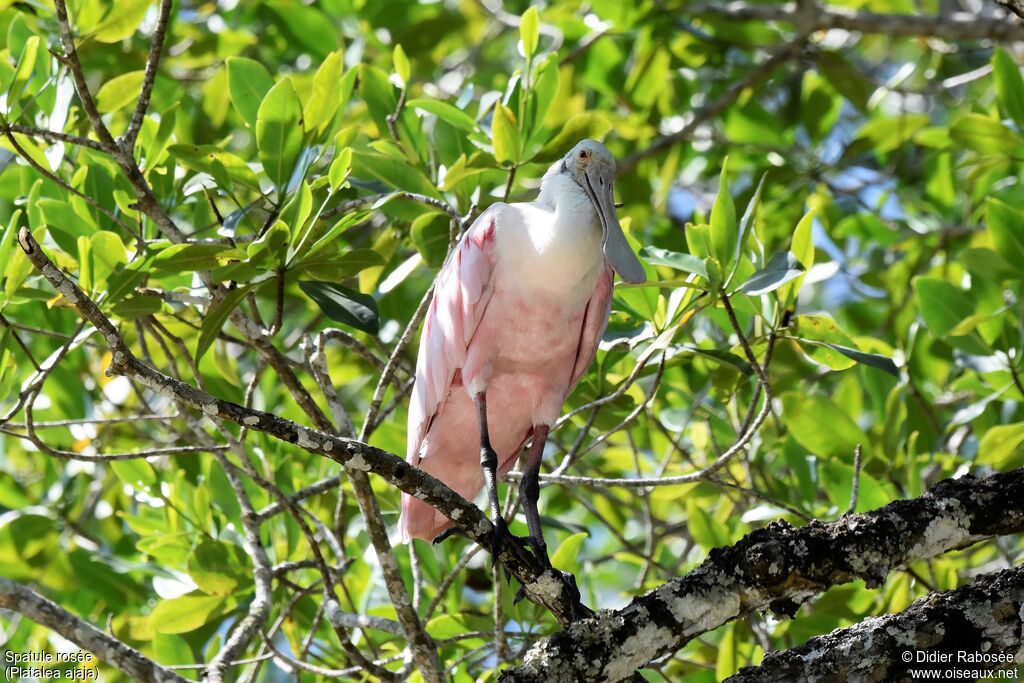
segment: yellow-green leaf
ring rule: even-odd
[[[531,6],[522,15],[519,28],[523,53],[527,60],[531,60],[537,48],[539,33],[539,20],[537,10],[535,6]]]
[[[492,122],[492,135],[495,160],[502,164],[516,163],[518,161],[519,141],[515,118],[511,110],[500,102],[496,102]]]
[[[145,71],[139,70],[120,75],[103,84],[97,94],[96,103],[97,107],[101,113],[109,113],[118,110],[135,101],[140,94]]]
[[[393,61],[395,72],[401,82],[403,89],[408,84],[411,73],[411,67],[408,58],[400,44],[396,44],[393,50]]]

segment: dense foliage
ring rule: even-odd
[[[548,445],[541,509],[555,566],[576,574],[585,604],[610,608],[697,565],[709,552],[772,520],[835,519],[853,503],[860,512],[919,494],[938,478],[1024,466],[1022,279],[1024,275],[1024,88],[1018,51],[985,40],[803,29],[803,22],[731,17],[724,9],[650,0],[551,3],[525,12],[527,3],[321,1],[174,2],[148,111],[132,126],[160,11],[150,0],[77,0],[68,7],[82,70],[103,122],[115,138],[128,133],[138,178],[105,146],[77,93],[53,7],[39,0],[0,1],[0,148],[0,217],[0,576],[26,583],[164,665],[200,664],[213,658],[254,599],[253,564],[234,476],[256,511],[339,472],[337,464],[292,445],[203,416],[122,377],[107,377],[108,346],[28,263],[15,238],[24,225],[111,319],[140,359],[222,398],[312,425],[302,393],[362,440],[393,453],[405,453],[405,403],[415,351],[417,311],[454,238],[493,201],[531,199],[546,167],[582,137],[602,138],[619,160],[619,217],[648,268],[648,284],[617,288],[607,337]],[[270,616],[259,630],[284,658],[268,659],[265,641],[256,636],[229,670],[241,680],[282,680],[292,658],[360,679],[358,653],[414,680],[422,674],[402,657],[407,647],[348,477],[301,501],[302,512],[263,517],[258,532],[275,571]],[[488,679],[537,637],[559,629],[553,617],[493,578],[487,554],[458,539],[440,545],[396,546],[395,555],[421,618],[456,680]],[[767,616],[726,624],[642,672],[648,680],[716,680],[776,649],[908,604],[928,591],[952,588],[980,569],[1014,563],[1021,544],[1003,540],[911,565],[875,590],[858,583],[835,588],[786,621]],[[323,576],[312,562],[311,542],[336,570],[335,593],[343,611],[387,619],[342,634],[354,644],[346,651],[324,618]],[[17,651],[63,647],[28,620],[0,614],[0,643]],[[879,13],[938,12],[941,3],[876,0],[840,4]],[[394,530],[400,492],[371,477],[384,522]],[[317,380],[317,336],[329,326],[342,330],[320,337],[335,401]],[[96,456],[182,447],[195,449],[106,462]],[[639,487],[603,479],[694,475]],[[238,321],[247,317],[270,334],[258,341]],[[153,217],[168,214],[186,244]],[[150,186],[156,207],[139,196],[139,183]],[[101,664],[103,681],[121,675]]]

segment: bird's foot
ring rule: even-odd
[[[503,517],[498,514],[493,522],[494,528],[492,535],[490,551],[492,566],[496,565],[503,548],[506,544],[515,542],[517,539],[511,533]]]
[[[548,569],[552,568],[543,536],[531,534],[527,538],[535,556],[538,562],[543,568]]]
[[[436,536],[432,541],[432,545],[437,545],[454,536],[460,536],[464,538],[469,538],[468,534],[465,531],[458,527],[453,526],[446,529]]]

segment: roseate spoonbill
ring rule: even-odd
[[[465,233],[441,270],[423,328],[408,419],[408,460],[471,500],[486,482],[491,516],[496,527],[491,552],[494,560],[510,534],[500,511],[496,485],[497,477],[512,468],[525,444],[532,439],[520,488],[529,529],[529,541],[540,562],[548,563],[537,506],[539,466],[547,435],[566,398],[591,363],[609,317],[614,269],[626,282],[643,283],[645,270],[624,237],[613,201],[614,158],[599,141],[582,140],[545,173],[535,202],[490,205]],[[400,530],[404,538],[432,539],[450,527],[453,522],[429,505],[403,493]]]

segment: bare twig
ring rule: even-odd
[[[146,63],[141,92],[128,127],[121,141],[121,146],[127,153],[131,154],[142,125],[145,114],[148,108],[157,73],[171,12],[173,0],[161,0],[158,17]]]
[[[850,502],[844,516],[853,514],[856,508],[859,491],[860,477],[862,462],[862,448],[859,443],[855,449],[854,453],[853,478],[852,482]]]
[[[55,632],[79,646],[96,654],[99,658],[120,670],[130,679],[158,683],[188,683],[188,680],[157,664],[134,649],[23,585],[0,577],[0,608],[13,611],[24,615],[31,620]]]
[[[711,16],[732,21],[781,22],[788,23],[807,31],[819,31],[837,29],[896,37],[931,37],[956,42],[975,40],[990,40],[1010,42],[1024,39],[1024,26],[1011,21],[964,12],[947,12],[935,15],[913,14],[893,14],[862,12],[826,3],[808,3],[803,7],[793,2],[775,5],[758,4],[736,1],[724,3],[709,3],[689,6],[686,10],[690,16]],[[1012,5],[1021,6],[1019,0],[996,0],[1014,12]]]

